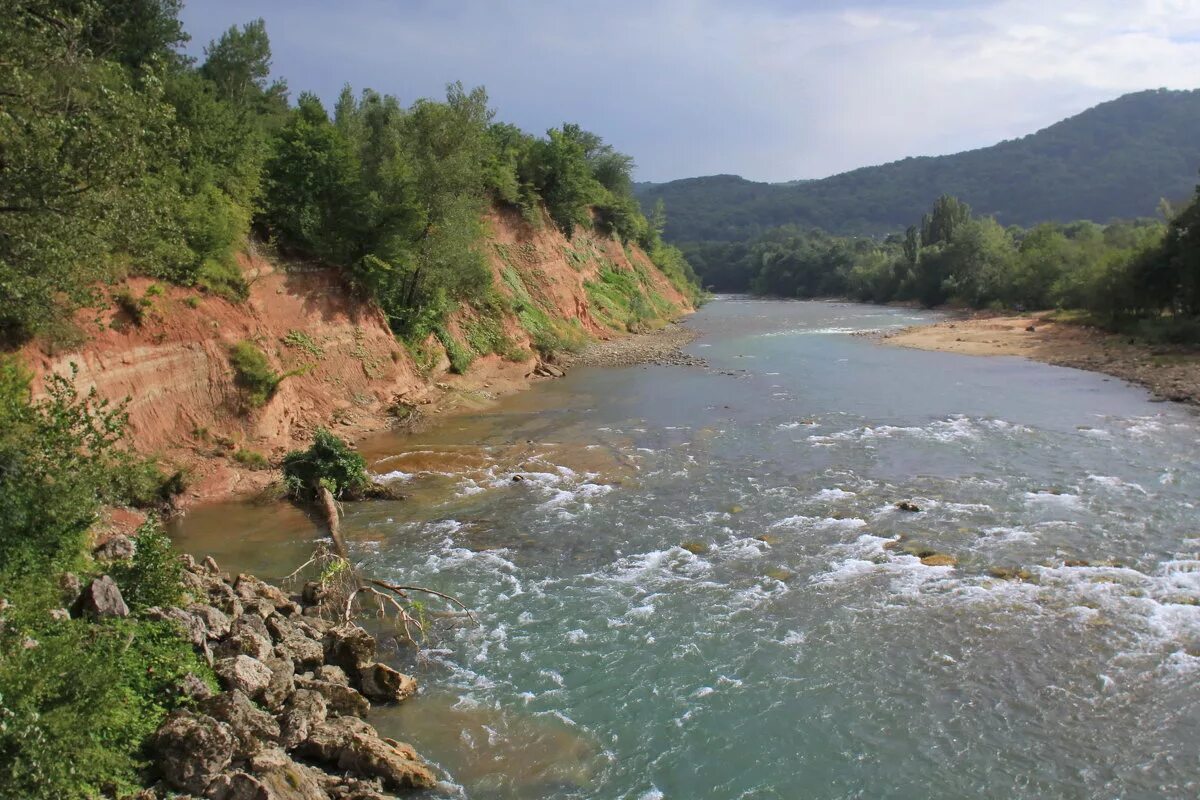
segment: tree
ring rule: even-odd
[[[199,70],[202,76],[213,82],[217,90],[218,96],[240,110],[247,111],[252,110],[260,114],[281,113],[286,107],[287,86],[282,80],[268,85],[271,69],[271,50],[264,20],[260,18],[238,28],[233,25],[217,40],[205,48],[206,60]]]

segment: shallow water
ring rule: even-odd
[[[851,332],[912,324],[931,315],[856,305],[731,299],[710,303],[688,323],[704,333],[690,348],[714,368],[584,369],[424,434],[375,440],[365,447],[375,472],[403,482],[409,501],[350,505],[344,527],[367,570],[454,593],[475,609],[481,625],[439,626],[433,646],[407,665],[427,687],[418,701],[377,713],[376,724],[437,762],[446,780],[438,796],[485,798],[894,798],[1195,797],[1200,791],[1200,510],[1200,418],[1105,376],[1004,358],[977,358],[886,347]],[[193,512],[175,531],[183,546],[232,566],[281,576],[302,560],[318,531],[295,510],[221,507]],[[958,567],[931,567],[887,542],[902,534],[905,544],[956,556]],[[1027,581],[996,580],[989,568],[1028,569]],[[917,503],[920,514],[898,511],[899,499]]]

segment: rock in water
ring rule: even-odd
[[[348,674],[354,674],[374,661],[376,646],[375,639],[363,629],[354,624],[343,624],[332,629],[324,636],[324,649],[327,663],[342,667]]]
[[[128,617],[130,612],[115,581],[107,575],[101,575],[90,582],[77,599],[74,610],[76,614],[96,619]]]
[[[363,777],[378,778],[387,790],[430,788],[435,784],[434,774],[417,757],[413,749],[393,740],[385,740],[362,734],[354,734],[341,752],[338,761],[338,768]]]
[[[363,694],[370,699],[385,702],[397,702],[405,700],[415,695],[417,691],[417,683],[415,679],[383,664],[376,663],[360,670],[359,675]]]
[[[895,504],[897,509],[904,512],[917,513],[921,511],[920,507],[909,501],[901,501]]]
[[[231,762],[236,740],[228,726],[208,716],[185,710],[178,710],[169,715],[152,738],[151,749],[157,760],[157,767],[169,785],[178,790],[199,796],[203,795],[209,785]]]

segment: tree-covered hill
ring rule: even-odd
[[[783,223],[815,227],[835,233],[881,233],[901,230],[942,194],[953,194],[969,204],[980,214],[993,216],[1002,224],[1030,225],[1046,221],[1094,220],[1098,222],[1153,215],[1161,198],[1178,201],[1190,196],[1200,163],[1200,90],[1182,91],[1155,90],[1129,94],[1094,107],[1033,134],[984,148],[946,156],[909,158],[887,164],[859,169],[820,180],[774,184],[752,182],[730,174],[635,186],[644,208],[650,209],[659,198],[665,202],[668,220],[665,235],[670,241],[739,241]]]

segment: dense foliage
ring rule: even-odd
[[[322,487],[327,489],[336,497],[352,498],[362,496],[371,485],[364,458],[344,441],[324,428],[315,431],[312,444],[307,450],[288,452],[282,463],[285,487],[293,498],[306,501],[313,499]]]
[[[74,571],[84,582],[100,568],[87,555],[87,533],[105,503],[128,501],[129,472],[139,472],[138,461],[119,446],[124,423],[122,412],[90,397],[78,397],[65,381],[52,383],[46,400],[31,401],[28,377],[12,358],[0,360],[0,762],[0,797],[55,799],[92,797],[135,789],[143,762],[142,745],[167,711],[180,703],[175,687],[186,672],[211,681],[210,673],[174,624],[129,618],[94,622],[65,616],[64,573]],[[178,565],[165,537],[152,522],[139,531],[135,560],[112,573],[133,608],[176,601],[181,593]]]
[[[1090,220],[1100,222],[1152,215],[1161,197],[1178,202],[1188,196],[1200,157],[1200,140],[1192,134],[1200,125],[1200,90],[1137,92],[1100,105],[1036,133],[989,147],[947,156],[911,158],[815,180],[778,184],[756,183],[729,174],[639,186],[639,196],[646,209],[662,198],[672,214],[665,233],[671,242],[744,241],[772,227],[788,224],[846,234],[885,234],[901,230],[942,194],[953,194],[1004,225],[1030,226],[1047,221]]]
[[[1132,323],[1145,332],[1194,339],[1200,307],[1200,194],[1168,223],[1146,220],[1099,225],[1090,222],[1046,223],[1031,228],[1003,227],[991,217],[975,217],[968,206],[950,195],[939,198],[920,224],[885,239],[845,238],[789,226],[769,230],[749,242],[693,245],[689,255],[707,281],[721,289],[791,297],[847,296],[869,302],[916,301],[925,305],[952,303],[976,307],[1045,309],[1057,307],[1089,311],[1100,322],[1125,329]]]
[[[415,342],[440,329],[453,308],[480,300],[492,282],[479,246],[485,213],[493,203],[517,208],[534,225],[542,224],[544,210],[566,235],[581,227],[642,243],[685,292],[694,290],[681,255],[661,241],[632,196],[632,160],[575,125],[566,124],[539,138],[494,121],[484,90],[451,85],[444,101],[419,100],[406,107],[392,96],[344,90],[331,115],[312,94],[301,94],[291,108],[286,83],[272,79],[270,42],[262,19],[231,28],[207,46],[199,64],[179,54],[177,47],[187,39],[178,19],[180,0],[93,0],[0,0],[0,85],[4,86],[0,119],[0,345],[60,330],[67,311],[99,300],[96,286],[134,271],[240,300],[248,293],[234,257],[252,228],[289,251],[343,268],[350,284],[379,302],[396,332]]]

